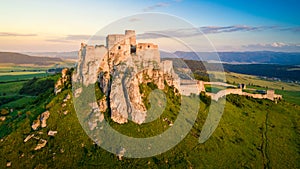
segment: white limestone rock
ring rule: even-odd
[[[28,135],[24,140],[24,144],[25,143],[31,139],[33,136],[34,138],[34,134],[30,134],[32,135]]]
[[[33,149],[35,150],[39,150],[44,147],[46,146],[47,142],[47,140],[41,139],[40,138],[38,145]]]
[[[46,124],[48,117],[49,119],[50,113],[49,111],[45,111],[45,112],[41,114],[41,118],[40,119],[41,123],[41,127],[44,128],[47,126],[47,122]]]
[[[55,131],[49,130],[48,132],[48,136],[55,136],[57,133],[57,131]]]

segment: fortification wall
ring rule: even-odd
[[[202,91],[205,91],[204,84],[203,86],[203,81],[191,80],[184,79],[180,79],[180,91],[182,95],[184,95],[188,96],[192,94],[198,94]]]
[[[222,90],[215,94],[216,93],[207,93],[205,94],[209,96],[213,99],[211,100],[219,101],[217,100],[227,95],[231,94],[235,94],[239,95],[248,96],[253,98],[262,99],[268,99],[274,101],[282,99],[282,97],[283,96],[274,94],[274,91],[269,91],[269,93],[267,92],[269,94],[255,94],[244,92],[243,92],[241,88],[237,89],[228,89]]]
[[[79,52],[79,63],[83,63],[82,64],[78,64],[77,67],[78,72],[82,72],[80,74],[76,73],[73,77],[74,81],[79,81],[81,82],[86,86],[90,85],[88,84],[93,84],[97,81],[98,77],[98,72],[99,66],[102,61],[106,56],[107,58],[107,51],[106,47],[102,46],[89,46],[86,44],[82,43]]]
[[[154,61],[158,64],[160,64],[160,55],[159,50],[157,45],[150,43],[138,43],[136,49],[136,55],[141,56],[141,58],[142,58],[144,62],[148,62],[148,61],[152,62]]]
[[[162,72],[167,73],[173,74],[174,73],[173,66],[173,62],[170,60],[164,60],[166,61],[162,61],[160,64],[160,68],[164,71]]]
[[[222,82],[204,82],[204,85],[215,85],[227,87],[236,87],[236,86]]]
[[[242,89],[224,89],[226,90],[222,90],[217,93],[206,93],[206,95],[210,96],[212,100],[218,101],[219,99],[227,95],[232,94],[236,94],[241,95],[243,94]]]
[[[121,34],[110,34],[112,35],[108,35],[106,38],[106,46],[109,50],[110,49],[114,46],[120,43],[123,43],[124,45],[125,35]]]

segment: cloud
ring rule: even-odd
[[[149,31],[142,34],[137,34],[137,38],[146,39],[152,39],[164,37],[178,37],[176,38],[184,37],[188,37],[192,36],[201,35],[201,33],[195,28],[190,28],[186,29],[172,29],[157,31]]]
[[[37,34],[23,34],[19,33],[5,32],[0,32],[0,37],[24,37],[37,36]]]
[[[277,42],[272,42],[274,43],[260,44],[252,44],[241,46],[245,49],[254,51],[253,50],[257,51],[259,50],[274,51],[291,52],[300,52],[300,44],[289,43]]]
[[[142,20],[139,18],[132,18],[128,21],[131,22],[136,22]]]
[[[231,26],[208,26],[196,28],[175,29],[171,29],[158,31],[149,31],[142,34],[137,34],[138,38],[147,39],[151,38],[170,37],[174,37],[178,38],[183,37],[189,37],[193,36],[202,35],[202,33],[207,34],[225,33],[234,32],[238,32],[245,31],[243,32],[257,31],[261,31],[276,28],[273,26],[252,26],[238,25],[235,25]]]
[[[288,28],[276,26],[258,26],[238,25],[232,25],[230,26],[206,26],[195,28],[176,29],[172,29],[157,31],[149,31],[142,34],[137,34],[138,38],[145,39],[149,39],[165,37],[174,37],[178,38],[185,37],[190,37],[205,34],[215,34],[222,33],[243,32],[255,32],[271,30],[280,31],[289,31],[297,33],[300,33],[300,27],[288,27]]]
[[[283,31],[289,31],[297,33],[300,33],[300,27],[299,26],[297,27],[283,27],[278,29],[278,30]]]
[[[50,42],[65,43],[73,42],[78,41],[87,41],[92,39],[93,40],[99,39],[103,39],[107,37],[97,35],[91,36],[93,35],[67,35],[64,37],[57,38],[51,39],[47,39],[46,41]]]
[[[157,8],[166,7],[171,5],[175,3],[179,3],[183,1],[184,0],[173,0],[169,2],[160,2],[153,5],[147,7],[142,10],[145,12],[146,12],[154,10]]]
[[[256,26],[238,25],[234,25],[232,26],[207,26],[198,28],[202,31],[202,32],[206,34],[230,32],[247,31],[245,32],[254,31],[261,31],[265,30],[272,29],[276,28],[276,26]]]
[[[154,5],[149,6],[143,9],[143,11],[147,12],[150,11],[157,9],[155,8],[166,7],[170,5],[170,3],[160,2],[161,3],[157,3]]]

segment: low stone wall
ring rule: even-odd
[[[268,99],[273,101],[280,100],[282,99],[282,95],[273,94],[275,93],[271,90],[266,92],[268,93],[266,94],[255,94],[244,92],[243,93],[242,89],[224,89],[226,90],[222,90],[217,93],[206,93],[206,95],[211,97],[211,99],[217,101],[221,98],[227,95],[231,94],[235,94],[239,95],[248,96],[253,98],[262,99]]]
[[[237,87],[233,85],[232,85],[222,82],[203,82],[204,85],[215,85],[227,87]]]
[[[180,91],[182,95],[184,95],[188,96],[192,94],[198,94],[205,90],[203,82],[204,81],[192,80],[181,79],[180,82]]]

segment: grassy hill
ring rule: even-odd
[[[44,66],[51,65],[60,62],[62,62],[62,59],[58,58],[41,57],[35,56],[31,56],[23,54],[10,52],[0,52],[0,63],[3,64],[10,64],[8,63],[20,65],[21,64],[30,64]]]
[[[208,113],[209,102],[202,97],[200,108],[196,122],[190,132],[179,145],[164,153],[150,158],[136,159],[124,158],[120,162],[115,155],[104,150],[100,147],[94,144],[92,140],[86,135],[80,125],[73,107],[72,98],[66,102],[62,101],[72,92],[70,88],[55,96],[50,88],[43,93],[33,95],[31,103],[24,107],[18,108],[6,115],[6,120],[0,123],[1,134],[0,145],[0,168],[4,168],[10,161],[13,168],[133,168],[300,168],[300,161],[299,148],[300,142],[300,107],[285,101],[282,101],[277,104],[268,100],[261,100],[249,98],[243,96],[231,95],[228,96],[223,115],[218,127],[209,140],[202,144],[198,144],[198,138]],[[31,125],[38,115],[46,110],[50,110],[50,116],[47,122],[47,127],[34,131],[31,129]],[[55,81],[58,77],[54,76],[27,83],[18,83],[16,87],[9,93],[12,94],[18,92],[25,87],[35,86],[37,88],[44,86],[42,81],[49,80]],[[149,125],[148,128],[153,127],[152,131],[162,132],[164,124],[164,121],[157,121],[158,125]],[[33,150],[38,143],[40,138],[48,141],[45,147],[39,150]],[[115,124],[114,128],[119,128],[122,133],[129,135],[133,134],[131,130],[122,130],[122,125]],[[54,136],[48,136],[47,133],[50,129],[59,132]],[[24,143],[24,139],[33,133],[35,137]],[[168,112],[164,115],[169,116],[173,116],[172,111]],[[169,110],[176,109],[171,103]],[[168,93],[168,98],[172,97],[172,93]],[[145,90],[151,90],[146,86],[144,86]],[[125,124],[124,128],[133,124]],[[25,94],[30,97],[30,92]],[[62,106],[65,102],[66,106]],[[144,136],[147,137],[147,132]]]

